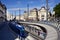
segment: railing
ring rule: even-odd
[[[37,23],[39,23],[46,24],[52,26],[57,29],[60,29],[60,23],[54,22],[46,21],[48,22],[41,21]]]
[[[29,22],[19,22],[25,24],[30,24],[35,25],[33,24],[38,25],[44,27],[47,31],[47,35],[45,40],[57,40],[58,38],[58,34],[56,29],[54,28],[52,28],[54,27],[47,24],[47,25],[44,23],[39,22],[41,23],[37,23],[33,22],[35,23]]]
[[[29,32],[31,34],[35,36],[33,37],[37,37],[35,38],[39,40],[40,39],[45,39],[47,33],[43,31],[40,27],[37,26],[39,25],[31,25],[25,24],[24,27],[25,25],[25,30]],[[42,26],[42,28],[43,28],[43,27]]]

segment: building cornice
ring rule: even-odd
[[[7,10],[6,6],[3,4],[2,3],[0,0],[0,5],[3,9]]]

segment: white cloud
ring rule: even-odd
[[[9,10],[19,10],[21,8],[9,8],[11,9],[6,9]]]

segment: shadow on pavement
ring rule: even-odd
[[[16,33],[12,31],[7,22],[4,22],[0,23],[0,40],[14,40],[18,37],[18,33],[17,35]]]

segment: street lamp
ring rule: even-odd
[[[29,4],[27,4],[27,19],[29,19]]]
[[[19,8],[19,10],[19,21],[21,17],[20,10]]]
[[[12,20],[13,18],[13,12],[12,14]]]
[[[16,10],[15,12],[15,20],[16,18]]]
[[[47,12],[46,18],[47,16],[47,22],[48,20],[48,0],[46,0],[46,3],[47,11],[46,14]]]
[[[11,19],[11,13],[10,15],[10,21]]]

